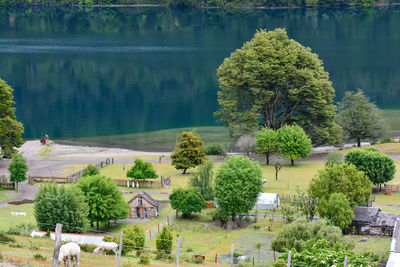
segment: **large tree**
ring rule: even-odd
[[[191,215],[192,213],[201,212],[202,209],[205,208],[205,203],[204,199],[200,193],[197,189],[193,188],[185,189],[179,188],[173,190],[172,194],[169,196],[171,207],[176,210],[178,216],[178,212],[182,212],[184,217]]]
[[[277,29],[273,31],[258,30],[252,40],[244,44],[242,48],[238,49],[227,58],[218,69],[219,84],[221,89],[218,93],[218,101],[221,108],[214,114],[233,132],[247,133],[257,130],[260,123],[270,129],[278,129],[289,123],[297,123],[311,136],[314,143],[336,143],[332,139],[335,129],[333,121],[335,114],[335,108],[333,104],[334,91],[329,80],[329,74],[325,72],[321,61],[316,54],[312,53],[310,49],[289,38],[284,29]]]
[[[377,150],[378,149],[368,148],[364,150],[355,149],[348,152],[345,156],[345,162],[352,164],[356,166],[358,170],[363,171],[365,174],[371,181],[374,185],[385,183],[393,179],[395,174],[395,170],[396,168],[393,159]]]
[[[297,160],[301,158],[306,158],[311,154],[312,150],[312,146],[310,138],[307,135],[302,128],[296,125],[291,126],[286,125],[278,130],[278,147],[281,154],[286,158],[290,159],[293,166],[294,164],[294,160]]]
[[[28,167],[25,159],[22,154],[18,153],[17,153],[13,155],[11,162],[9,165],[8,169],[10,173],[10,181],[12,182],[16,182],[17,184],[17,190],[18,188],[18,183],[21,182],[25,181],[27,179],[26,174],[28,170]]]
[[[14,105],[15,103],[13,99],[13,89],[4,81],[0,79],[0,150],[1,148],[0,154],[7,158],[11,157],[15,151],[14,148],[19,147],[24,143],[21,137],[24,131],[22,123],[18,122],[16,118]]]
[[[335,164],[332,166],[328,166],[321,170],[319,172],[312,180],[309,185],[309,191],[310,195],[318,198],[322,205],[328,202],[332,194],[337,193],[341,193],[345,195],[351,207],[358,205],[361,205],[367,202],[372,192],[372,183],[364,173],[351,164],[343,163],[341,164]]]
[[[197,134],[193,131],[194,132],[183,132],[180,134],[179,141],[175,150],[171,155],[172,163],[170,163],[176,167],[174,168],[178,169],[183,170],[183,174],[185,174],[187,169],[195,167],[203,163],[206,159],[206,155],[204,149],[204,143]]]
[[[193,174],[189,182],[191,187],[195,188],[198,190],[205,200],[211,200],[213,197],[213,162],[211,161],[207,161],[198,167],[198,168],[197,172]]]
[[[262,173],[261,168],[258,162],[252,162],[249,158],[241,156],[233,156],[223,163],[217,171],[214,190],[219,207],[225,214],[229,215],[232,220],[235,221],[237,216],[249,212],[255,205],[259,194],[262,190]]]
[[[111,178],[100,175],[96,175],[90,176],[81,177],[77,185],[82,191],[85,197],[85,200],[89,208],[88,218],[92,226],[95,221],[99,230],[99,223],[109,223],[110,220],[114,220],[126,218],[128,215],[129,209],[129,205],[125,202],[122,194]]]
[[[85,231],[87,221],[88,207],[85,201],[85,198],[81,190],[75,186],[67,188],[64,186],[59,186],[55,184],[42,184],[39,190],[35,197],[34,213],[39,229],[43,231],[54,231],[57,223],[63,223],[63,232],[81,233]]]
[[[348,140],[353,140],[357,142],[357,146],[360,147],[363,140],[372,140],[374,141],[382,137],[385,131],[386,125],[381,110],[374,104],[370,102],[368,97],[360,90],[356,93],[350,92],[346,92],[344,97],[339,104],[338,110],[338,114],[336,118],[337,123],[342,127],[344,136]]]
[[[127,171],[127,175],[126,176],[131,178],[138,179],[154,179],[158,177],[157,173],[156,172],[153,167],[152,163],[148,162],[144,162],[144,161],[140,159],[136,159],[134,164],[131,169]]]

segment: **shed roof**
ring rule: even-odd
[[[257,204],[272,204],[278,201],[279,197],[278,194],[274,193],[259,193],[257,201]]]
[[[129,201],[127,202],[130,203],[135,199],[140,196],[147,200],[148,202],[157,207],[159,206],[159,202],[153,199],[150,195],[143,191],[139,191],[141,192],[137,192],[139,193]]]
[[[364,223],[369,223],[374,222],[380,210],[379,208],[367,207],[362,207],[358,206],[353,209],[355,218],[354,216],[353,222]]]

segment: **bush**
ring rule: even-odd
[[[145,254],[140,254],[139,258],[140,260],[139,259],[139,264],[146,265],[150,264],[150,259],[149,255]]]
[[[173,190],[172,194],[169,196],[171,207],[176,210],[177,214],[182,211],[184,217],[188,216],[192,213],[201,212],[202,209],[205,208],[205,202],[203,197],[197,189],[193,188],[185,189],[179,188]]]
[[[351,240],[343,236],[340,227],[332,226],[327,225],[325,221],[320,220],[316,222],[298,221],[283,226],[271,243],[271,247],[274,251],[283,252],[289,250],[295,250],[298,252],[302,252],[306,247],[308,241],[312,243],[322,239],[327,240],[327,247],[332,248],[337,248],[352,249],[354,245]]]
[[[394,139],[392,137],[388,136],[384,137],[380,142],[380,144],[391,143],[395,143]]]
[[[95,245],[87,244],[81,244],[79,245],[82,251],[88,253],[93,253],[94,249],[98,246]]]
[[[168,228],[169,227],[164,226],[160,234],[157,236],[156,245],[157,250],[161,252],[161,251],[167,254],[171,254],[172,250],[172,235]]]
[[[82,176],[82,177],[87,176],[92,176],[100,174],[100,172],[97,167],[97,166],[93,164],[89,164],[84,170]]]
[[[226,155],[226,154],[222,146],[223,145],[217,144],[213,144],[208,146],[207,146],[205,150],[206,155]]]
[[[33,230],[35,229],[35,225],[31,223],[23,223],[15,226],[11,226],[7,232],[7,234],[14,235],[30,235],[32,231]]]
[[[11,237],[12,236],[7,235],[7,233],[3,231],[0,231],[0,241],[3,242],[14,242],[16,241],[15,238]]]
[[[137,224],[133,224],[123,229],[124,235],[122,245],[123,243],[121,254],[125,255],[131,251],[136,249],[136,255],[138,256],[142,254],[144,246],[145,246],[145,233],[143,229]],[[118,245],[119,243],[119,237],[117,241]]]
[[[37,253],[33,255],[33,259],[37,260],[46,261],[47,259],[47,257],[40,254],[41,253]]]
[[[152,164],[148,162],[144,162],[144,161],[140,159],[136,159],[134,165],[130,168],[132,169],[128,170],[126,176],[131,178],[138,179],[154,179],[158,177],[157,173],[154,169]]]
[[[228,213],[224,210],[220,208],[219,208],[215,210],[215,211],[212,215],[213,222],[214,221],[219,221],[223,223],[225,223],[229,221],[230,219],[230,217]]]
[[[195,264],[202,264],[203,263],[203,259],[201,258],[193,258],[192,262]]]

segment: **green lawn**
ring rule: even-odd
[[[33,212],[33,204],[23,204],[25,205],[20,205],[16,206],[16,205],[5,207],[0,208],[0,216],[1,220],[0,227],[0,231],[7,231],[11,225],[12,226],[18,225],[22,223],[36,223]],[[11,215],[11,212],[26,212],[27,216],[20,216]]]
[[[9,200],[10,199],[16,196],[18,194],[13,191],[7,190],[5,190],[0,188],[0,202],[3,201]]]
[[[352,238],[355,242],[355,247],[354,252],[357,254],[361,254],[367,252],[371,252],[377,255],[379,255],[381,260],[387,260],[390,253],[390,247],[392,238],[391,237],[369,236],[360,236],[354,235],[356,236],[352,236]],[[368,238],[367,242],[359,242],[366,237]]]

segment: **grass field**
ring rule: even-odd
[[[4,207],[0,208],[0,216],[1,220],[0,227],[0,231],[6,231],[8,230],[10,226],[14,226],[23,223],[36,223],[33,212],[33,204],[23,204],[25,205],[12,206]],[[11,215],[11,212],[26,212],[27,216],[20,216]]]
[[[0,202],[3,201],[9,200],[10,199],[16,196],[18,194],[15,191],[5,190],[1,188],[0,189]]]

